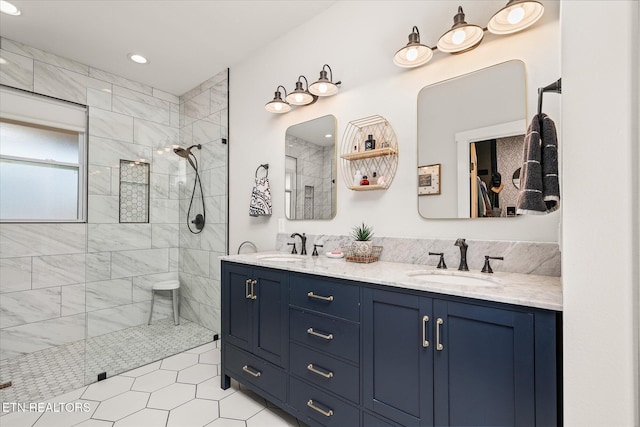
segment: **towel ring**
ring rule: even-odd
[[[268,174],[269,164],[263,164],[259,165],[255,172],[255,177],[257,180],[257,175],[260,168],[264,168],[266,172],[265,178],[266,177],[268,177]]]

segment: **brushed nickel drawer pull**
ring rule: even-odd
[[[309,371],[321,376],[325,378],[333,378],[334,375],[332,371],[324,372],[320,371],[319,369],[313,366],[313,364],[309,364],[307,367],[307,368]]]
[[[429,316],[425,315],[422,320],[422,346],[425,348],[429,346],[429,342],[426,338],[426,334],[427,324],[429,320]]]
[[[318,299],[324,301],[328,301],[330,302],[334,300],[334,298],[332,295],[328,297],[323,296],[314,294],[311,290],[307,295],[311,298]]]
[[[308,328],[307,332],[310,336],[311,335],[322,338],[326,340],[331,340],[334,338],[333,334],[329,334],[327,335],[314,331],[314,329],[312,328]]]
[[[247,299],[251,299],[252,297],[252,295],[249,290],[249,286],[251,285],[252,279],[246,279],[245,284],[245,298]]]
[[[255,285],[257,284],[257,280],[252,280],[251,283],[251,299],[256,301],[257,297],[255,294]]]
[[[244,365],[242,369],[245,372],[253,376],[254,377],[259,377],[261,376],[261,372],[259,371],[255,371],[255,372],[251,369],[250,369],[248,365]]]
[[[444,322],[442,318],[437,318],[436,337],[437,344],[435,348],[439,351],[443,350],[443,346],[441,342],[441,338],[440,336],[441,330],[441,326]]]
[[[316,406],[315,405],[313,401],[313,400],[310,399],[307,403],[307,406],[316,411],[327,417],[330,417],[334,415],[333,410],[329,409],[331,410],[326,411]]]

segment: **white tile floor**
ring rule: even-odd
[[[221,390],[219,377],[220,351],[217,341],[209,343],[94,384],[83,387],[45,402],[59,405],[30,412],[14,412],[1,416],[0,421],[2,427],[191,427],[298,427],[305,425],[262,398],[240,386],[233,380],[231,389]],[[72,405],[79,405],[82,410],[68,411]]]

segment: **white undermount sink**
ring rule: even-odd
[[[266,254],[257,257],[258,260],[270,262],[291,262],[302,261],[306,259],[307,257],[301,255],[285,254]]]
[[[478,275],[469,275],[472,273],[463,273],[432,270],[420,270],[406,273],[409,277],[434,283],[460,285],[487,286],[498,286],[500,283],[491,278],[478,277]]]

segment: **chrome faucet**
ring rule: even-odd
[[[463,271],[469,271],[469,269],[467,263],[467,256],[466,258],[468,246],[466,243],[464,238],[458,238],[454,244],[454,245],[459,247],[460,249],[461,254],[460,259],[460,263],[458,269],[458,270]]]
[[[303,255],[307,255],[306,246],[306,242],[307,238],[305,233],[302,233],[302,235],[298,233],[294,233],[289,237],[294,238],[296,237],[294,236],[299,236],[301,240],[301,249],[300,254]],[[295,242],[294,240],[294,244],[295,246]]]

